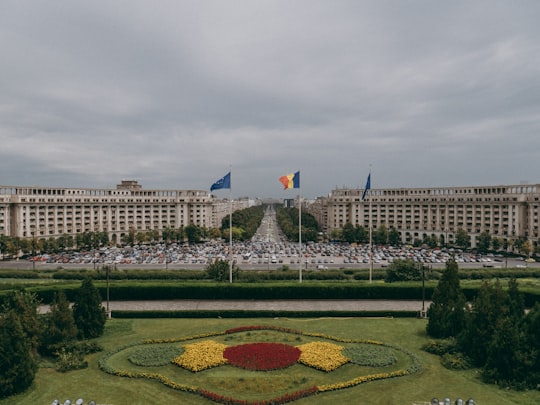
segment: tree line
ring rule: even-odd
[[[233,240],[244,241],[251,239],[253,237],[261,223],[267,205],[257,205],[233,212],[230,219],[228,215],[222,219],[221,232],[222,236],[225,240],[229,240],[230,234],[230,221],[232,224],[232,236]]]
[[[0,308],[0,399],[26,390],[33,382],[41,358],[54,358],[56,369],[62,372],[87,366],[84,355],[101,350],[96,345],[89,343],[88,339],[96,338],[103,334],[106,318],[105,309],[101,306],[102,301],[98,291],[90,278],[83,281],[74,298],[74,303],[72,308],[62,290],[55,293],[48,314],[39,314],[40,302],[34,294],[21,289],[10,292],[4,299]]]
[[[354,226],[349,222],[344,225],[342,229],[335,229],[330,233],[330,238],[335,241],[344,241],[350,243],[369,243],[370,239],[369,228],[359,225]],[[372,232],[371,238],[374,244],[396,246],[401,244],[401,236],[397,230],[392,226],[389,230],[385,225],[381,225]]]
[[[450,260],[432,296],[432,303],[427,311],[428,321],[426,329],[429,336],[442,340],[429,345],[425,348],[443,356],[443,363],[451,368],[479,367],[483,378],[486,382],[495,383],[505,387],[538,389],[540,381],[540,303],[536,303],[529,311],[525,311],[524,301],[515,279],[510,279],[506,290],[499,281],[485,281],[474,300],[468,304],[461,289],[456,260]]]
[[[314,216],[306,212],[301,212],[301,218],[299,215],[299,211],[297,207],[292,208],[278,207],[276,209],[276,217],[278,224],[282,231],[289,241],[299,241],[299,218],[301,221],[302,241],[305,242],[311,241],[316,242],[319,236],[320,228],[318,223]]]

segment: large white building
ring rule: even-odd
[[[319,219],[323,229],[328,233],[335,229],[343,228],[346,223],[363,226],[369,228],[371,222],[373,229],[384,224],[388,229],[392,227],[400,232],[403,242],[410,243],[415,240],[434,235],[440,240],[441,235],[447,243],[452,243],[458,230],[463,228],[471,237],[472,246],[476,246],[476,239],[481,232],[488,232],[491,236],[508,240],[525,239],[534,243],[538,243],[539,233],[540,184],[533,185],[516,185],[416,188],[382,189],[372,189],[368,191],[366,198],[362,200],[363,189],[335,189],[327,197],[319,198],[313,206],[313,213]]]
[[[130,231],[162,230],[166,228],[178,229],[190,225],[194,225],[208,228],[221,226],[221,219],[229,213],[223,206],[229,204],[215,198],[206,190],[144,190],[137,181],[125,180],[114,189],[0,186],[0,235],[24,238],[46,238],[90,232],[107,232],[112,242],[118,242],[122,236]],[[233,208],[238,209],[247,207],[247,200],[237,201]]]

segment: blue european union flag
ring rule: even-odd
[[[370,181],[371,173],[369,173],[366,184],[365,188],[362,194],[362,201],[364,200],[367,194],[367,191],[370,190]]]
[[[229,189],[231,188],[230,181],[230,177],[231,173],[230,172],[225,175],[225,176],[218,180],[210,187],[210,191],[211,191],[219,189]]]

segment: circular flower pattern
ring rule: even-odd
[[[131,378],[143,378],[157,381],[173,389],[197,394],[217,403],[254,405],[269,404],[283,404],[318,393],[344,389],[373,381],[410,375],[421,369],[421,363],[415,355],[402,349],[374,340],[340,338],[318,333],[310,333],[277,326],[249,325],[226,330],[169,339],[151,339],[117,348],[101,358],[99,364],[102,370],[113,375]],[[177,342],[193,342],[182,345],[183,353],[175,358],[177,350],[159,357],[170,357],[172,363],[193,373],[193,379],[183,371],[175,372],[165,366],[158,372],[141,371],[139,366],[129,367],[135,357],[151,357],[154,352],[152,346],[165,344],[174,347]],[[227,365],[231,365],[245,369],[240,377],[229,380],[224,377],[224,370],[212,370]],[[324,373],[307,372],[301,379],[296,378],[303,365]],[[267,376],[262,377],[258,370],[282,370],[277,373],[271,373],[266,384]],[[198,386],[197,372],[203,372],[206,376],[204,386]],[[229,346],[223,342],[238,341],[265,342],[267,343],[246,343]],[[301,342],[296,347],[288,343],[291,335],[296,335],[295,342]],[[118,360],[129,366],[120,368],[113,366]],[[251,393],[254,383],[257,387],[256,399]],[[366,366],[373,368],[385,368],[381,370],[366,371]],[[381,358],[394,360],[380,363]],[[145,344],[146,350],[135,347]],[[376,351],[375,346],[385,349]],[[367,354],[371,351],[375,352],[373,356]],[[289,371],[285,369],[295,364]],[[182,382],[192,380],[192,384]],[[338,371],[346,364],[343,371]],[[214,337],[215,341],[207,338]]]
[[[224,350],[223,357],[228,360],[228,364],[252,371],[262,371],[282,369],[290,366],[296,363],[302,353],[298,348],[286,344],[274,343],[251,343],[229,347]]]

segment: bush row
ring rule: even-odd
[[[0,278],[29,279],[81,280],[89,276],[96,280],[104,280],[108,277],[105,269],[74,269],[42,270],[36,271],[27,269],[19,270],[0,270]],[[202,270],[174,270],[156,269],[152,270],[120,269],[110,270],[108,276],[110,280],[203,280],[209,278],[207,272]],[[508,269],[500,268],[482,268],[478,269],[461,269],[459,273],[460,279],[470,279],[474,280],[500,278],[540,278],[540,268],[512,268]],[[369,280],[369,269],[343,269],[315,270],[303,270],[303,278],[307,280],[319,280],[323,281],[332,280],[338,281],[357,280]],[[240,270],[238,274],[238,280],[244,282],[285,281],[298,279],[299,270],[292,267],[283,270]],[[386,269],[374,269],[372,273],[372,280],[384,280],[387,273]],[[426,272],[426,279],[435,280],[439,279],[443,269],[433,269]]]
[[[255,284],[251,283],[190,283],[170,282],[166,283],[127,281],[111,283],[109,287],[109,296],[111,300],[178,300],[182,299],[225,300],[229,299],[256,300],[264,300],[297,299],[302,300],[319,299],[347,299],[351,300],[370,299],[403,300],[422,300],[422,287],[420,283],[365,284],[349,283],[274,284],[264,283]],[[65,284],[63,285],[52,285],[28,286],[27,290],[35,293],[45,303],[50,303],[55,292],[62,289],[70,301],[74,300],[79,284]],[[530,308],[540,301],[540,292],[535,289],[521,289],[524,296],[526,306]],[[476,295],[478,287],[464,286],[463,291],[468,301],[472,301]],[[430,283],[425,286],[425,299],[430,301],[435,285]],[[95,283],[103,299],[107,296],[106,284],[102,282]],[[0,290],[0,297],[5,292]]]

